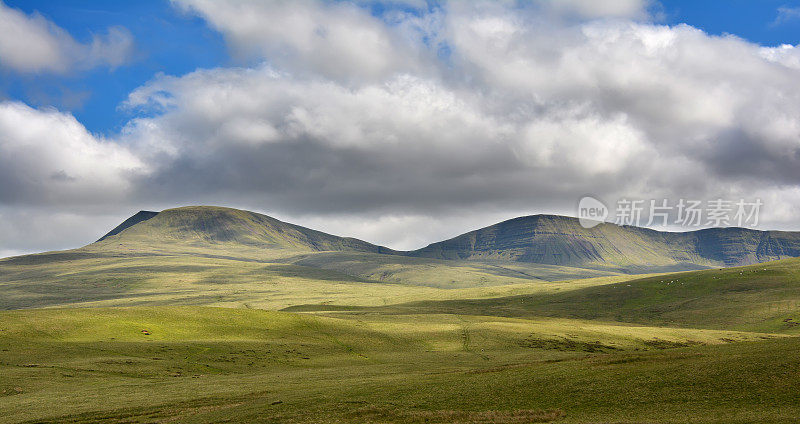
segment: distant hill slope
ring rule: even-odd
[[[142,211],[127,220],[91,247],[98,248],[105,246],[134,245],[150,245],[159,247],[172,244],[182,244],[190,246],[217,246],[222,250],[239,247],[250,249],[277,249],[303,251],[348,251],[378,253],[393,253],[390,249],[353,238],[341,237],[284,222],[262,214],[229,208],[204,206],[193,206],[165,210],[158,213]]]
[[[655,275],[608,284],[589,286],[576,289],[482,299],[464,299],[419,302],[390,306],[382,312],[396,313],[471,314],[484,316],[537,317],[548,316],[626,322],[654,326],[684,327],[795,334],[800,336],[800,257],[750,266]],[[306,306],[304,310],[316,310],[310,306]]]
[[[537,215],[512,219],[407,253],[411,256],[442,259],[523,262],[579,267],[612,268],[636,272],[646,268],[650,271],[745,265],[800,256],[800,232],[759,231],[739,228],[717,228],[688,232],[663,232],[642,228],[604,223],[589,229],[583,228],[575,218],[550,215]]]
[[[132,226],[158,215],[158,212],[148,211],[140,211],[134,215],[124,221],[105,235],[97,241],[101,241],[111,236],[118,234],[124,230]]]
[[[317,303],[374,305],[443,297],[441,290],[535,284],[551,288],[550,282],[583,278],[707,268],[800,256],[799,234],[738,229],[713,229],[684,233],[667,233],[639,228],[604,224],[584,230],[575,219],[545,215],[517,218],[411,252],[399,252],[352,238],[340,237],[294,225],[257,213],[218,207],[185,207],[157,212],[139,212],[98,241],[79,249],[0,259],[0,309],[77,305],[102,306],[193,304],[274,308]]]
[[[587,268],[629,273],[663,272],[746,265],[800,256],[800,232],[761,231],[739,228],[716,228],[687,232],[662,232],[644,228],[604,223],[589,229],[582,227],[576,218],[551,215],[535,215],[512,219],[410,252],[400,252],[353,238],[340,237],[281,221],[258,213],[222,207],[194,206],[166,210],[158,213],[142,211],[127,220],[96,243],[88,246],[89,250],[106,252],[123,250],[143,252],[195,252],[262,258],[280,251],[315,252],[333,251],[399,255],[428,259],[552,265],[576,268]]]

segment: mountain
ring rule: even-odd
[[[660,272],[746,265],[800,256],[800,232],[762,231],[740,228],[715,228],[686,232],[664,232],[644,228],[603,223],[591,228],[584,228],[576,218],[552,215],[535,215],[516,218],[483,228],[409,252],[400,252],[353,238],[341,237],[284,222],[262,214],[229,208],[201,206],[170,209],[160,212],[141,211],[125,221],[91,246],[89,250],[150,249],[165,251],[180,249],[201,249],[206,253],[210,251],[249,251],[250,257],[278,251],[307,252],[356,252],[452,261],[473,261],[508,264],[536,264],[608,270],[627,273]],[[385,258],[359,258],[356,262],[370,261],[385,262]]]
[[[261,214],[228,208],[195,206],[155,212],[140,211],[98,241],[78,249],[0,259],[0,309],[74,305],[107,306],[183,304],[275,308],[314,303],[386,304],[399,299],[447,297],[452,289],[509,287],[509,293],[552,285],[552,281],[569,281],[570,288],[590,284],[589,277],[617,278],[621,275],[690,270],[760,262],[800,255],[799,233],[765,232],[733,228],[674,233],[604,224],[586,230],[573,218],[545,215],[516,218],[414,251],[400,252],[352,238],[341,237],[287,223]]]
[[[739,228],[716,228],[687,232],[663,232],[642,228],[604,223],[588,229],[583,227],[576,218],[550,215],[536,215],[511,219],[406,253],[411,256],[455,260],[521,262],[592,268],[613,268],[632,272],[689,269],[744,265],[800,256],[800,232],[761,231]]]
[[[262,214],[230,208],[203,206],[193,206],[165,210],[161,212],[141,211],[125,221],[91,246],[95,249],[99,248],[126,245],[150,246],[179,245],[199,247],[216,247],[220,249],[241,247],[251,249],[306,251],[346,251],[380,253],[394,253],[390,249],[353,238],[341,237],[284,222]]]
[[[617,275],[615,271],[587,269],[529,263],[485,263],[473,261],[456,261],[414,257],[356,239],[337,236],[291,224],[261,214],[228,208],[194,206],[154,212],[142,211],[128,219],[99,240],[81,248],[0,259],[0,309],[64,306],[114,306],[183,304],[266,308],[273,309],[307,303],[345,301],[358,304],[385,304],[388,300],[421,296],[434,299],[453,289],[515,285]]]
[[[139,223],[147,220],[159,214],[158,212],[148,211],[140,211],[134,215],[124,221],[119,225],[110,231],[105,235],[97,241],[101,241],[105,239],[114,235],[118,234],[124,230]]]

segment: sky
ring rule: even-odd
[[[612,206],[623,199],[761,200],[759,229],[800,229],[800,1],[545,0],[485,2],[436,2],[419,0],[355,1],[227,1],[193,0],[119,2],[8,0],[0,3],[0,256],[77,247],[91,242],[135,212],[198,204],[229,206],[265,213],[287,221],[396,248],[411,249],[516,216],[540,213],[575,215],[578,199],[589,194]]]

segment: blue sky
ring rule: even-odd
[[[229,60],[222,37],[198,17],[182,13],[166,1],[153,0],[139,1],[94,1],[80,0],[46,1],[29,0],[5,2],[9,6],[20,9],[29,14],[37,12],[67,31],[79,42],[90,41],[93,33],[99,33],[111,26],[122,26],[131,31],[135,41],[135,52],[127,64],[111,69],[103,67],[61,75],[43,73],[28,75],[5,71],[2,80],[2,93],[9,98],[21,100],[34,106],[54,106],[61,110],[69,110],[91,131],[106,134],[118,131],[128,118],[124,111],[118,111],[117,107],[130,92],[159,73],[179,75],[199,69],[226,65]]]
[[[663,1],[664,22],[670,24],[685,23],[702,29],[710,34],[717,35],[729,33],[763,45],[791,44],[796,46],[800,41],[800,15],[780,17],[779,9],[783,8],[790,9],[800,8],[800,1],[768,0],[678,0],[676,1]]]
[[[182,75],[197,69],[239,64],[228,55],[222,35],[210,28],[202,18],[179,11],[167,1],[153,0],[138,1],[44,0],[8,0],[6,4],[30,14],[36,12],[66,30],[79,42],[89,41],[93,33],[103,32],[108,26],[122,26],[130,30],[135,40],[135,54],[128,64],[112,69],[101,67],[82,72],[73,72],[67,75],[3,73],[0,94],[9,99],[21,100],[33,106],[54,106],[60,110],[69,111],[92,132],[108,135],[118,132],[131,115],[118,107],[131,91],[145,83],[159,73]],[[779,8],[800,8],[800,1],[774,0],[672,0],[662,2],[653,9],[660,14],[660,22],[670,25],[684,23],[700,28],[712,35],[732,34],[763,45],[800,44],[800,13],[783,20],[779,20]],[[379,14],[385,9],[379,3],[370,8],[373,14]]]

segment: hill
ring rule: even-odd
[[[288,223],[257,213],[220,207],[184,207],[157,212],[139,212],[98,241],[82,248],[0,259],[0,309],[77,306],[199,305],[277,309],[300,304],[317,303],[376,305],[422,299],[452,298],[448,290],[507,285],[515,286],[550,281],[616,275],[612,272],[526,263],[508,264],[442,260],[404,256],[397,252],[356,239],[336,236]]]
[[[119,225],[110,231],[97,241],[101,241],[107,238],[118,234],[126,229],[139,223],[147,220],[159,214],[158,212],[148,211],[140,211],[124,221]]]
[[[95,251],[181,251],[214,250],[219,253],[260,258],[274,255],[274,251],[317,252],[358,252],[453,261],[474,261],[499,264],[536,264],[595,269],[626,273],[664,272],[747,265],[800,256],[800,232],[762,231],[740,228],[715,228],[686,232],[662,232],[644,228],[604,223],[589,229],[582,227],[576,218],[551,215],[535,215],[511,219],[409,252],[401,252],[356,239],[336,236],[288,223],[257,213],[227,208],[197,206],[169,209],[158,213],[142,211],[127,220],[88,248]],[[381,262],[404,260],[373,257],[373,261]]]
[[[79,305],[84,306],[110,306],[183,304],[265,308],[274,309],[306,304],[343,304],[373,306],[427,299],[457,299],[456,295],[447,291],[486,287],[524,287],[523,292],[541,292],[547,282],[715,267],[782,258],[798,254],[797,233],[766,232],[738,229],[714,229],[683,233],[665,233],[646,229],[603,224],[591,229],[583,229],[574,218],[543,215],[514,219],[411,252],[399,252],[353,238],[340,237],[288,223],[261,214],[228,208],[195,206],[155,212],[139,212],[98,241],[79,249],[0,259],[0,309]],[[573,282],[570,287],[584,286]]]
[[[596,284],[564,290],[555,290],[508,296],[501,295],[482,299],[457,299],[413,302],[385,307],[355,309],[384,313],[468,314],[511,317],[552,317],[625,322],[645,325],[766,332],[800,335],[800,257],[749,266],[665,274],[617,281],[606,280],[607,284]],[[293,310],[325,310],[324,306],[307,305]]]
[[[222,251],[226,247],[237,247],[276,250],[313,251],[348,251],[382,253],[394,253],[390,249],[353,238],[336,236],[278,220],[262,214],[230,208],[203,206],[192,206],[165,210],[159,213],[142,211],[131,217],[94,244],[94,248],[110,248],[118,250],[115,246],[126,245],[133,246],[143,244],[149,246],[171,245],[198,246],[218,246]]]
[[[739,228],[716,228],[687,232],[662,232],[644,228],[604,223],[589,229],[582,227],[576,218],[550,215],[535,215],[513,219],[466,233],[451,239],[433,244],[407,254],[411,256],[444,259],[519,262],[546,264],[588,268],[614,269],[624,272],[649,272],[687,270],[714,267],[746,265],[800,256],[800,232],[761,231]]]

